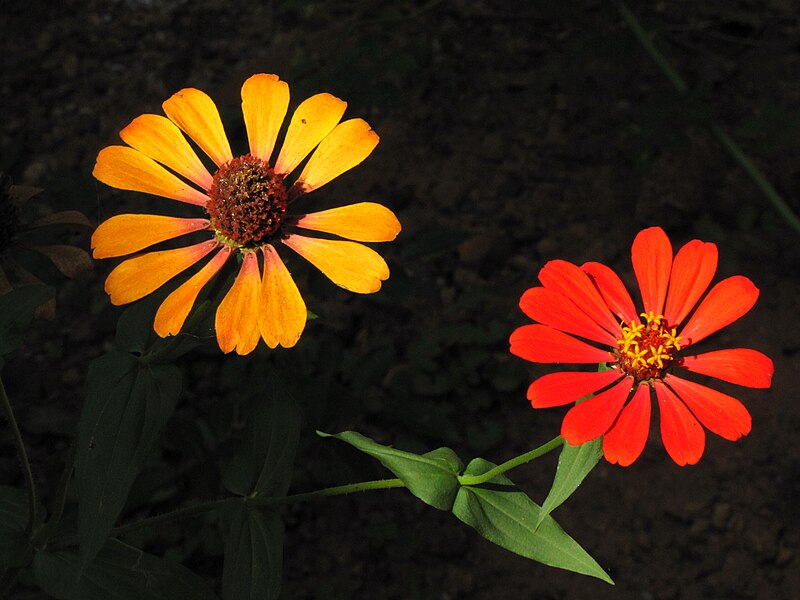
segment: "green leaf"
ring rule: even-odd
[[[241,444],[223,471],[223,483],[229,491],[244,496],[285,496],[290,484],[300,431],[300,415],[297,403],[288,390],[284,382],[275,372],[271,371],[266,393],[253,395],[248,403],[246,416],[246,427],[241,439]]]
[[[163,426],[174,410],[181,390],[181,372],[173,365],[145,365],[128,353],[113,351],[94,360],[89,367],[87,397],[78,428],[76,466],[76,481],[79,498],[78,533],[80,548],[81,567],[85,568],[104,544],[125,503],[132,484],[153,446]]]
[[[8,486],[0,486],[0,565],[6,567],[21,567],[26,565],[32,557],[31,549],[26,531],[28,520],[28,500],[26,490]]]
[[[118,318],[115,336],[115,344],[118,349],[141,355],[154,341],[159,340],[153,328],[155,313],[158,307],[155,300],[162,301],[159,296],[149,296],[144,299],[132,304],[125,309]]]
[[[284,525],[281,516],[276,512],[249,509],[240,501],[226,503],[221,512],[221,521],[225,536],[222,585],[223,597],[227,600],[269,600],[279,598],[282,582]]]
[[[0,297],[0,356],[7,354],[12,351],[20,344],[23,331],[31,322],[38,307],[54,297],[55,291],[53,287],[41,285],[27,285],[13,290]]]
[[[412,493],[426,503],[441,510],[450,510],[459,487],[457,476],[462,466],[461,461],[451,449],[444,447],[422,455],[403,451],[379,444],[367,437],[352,430],[333,435],[317,432],[324,437],[334,437],[347,443],[377,459],[400,479]]]
[[[79,566],[79,558],[73,551],[37,552],[33,564],[33,575],[36,582],[46,593],[59,600],[167,600],[180,599],[203,600],[219,600],[203,579],[179,564],[146,553],[116,540],[109,540],[98,554],[93,563],[84,569]]]
[[[541,508],[522,492],[517,489],[509,479],[502,475],[493,478],[489,483],[482,486],[464,486],[459,489],[452,511],[457,518],[475,529],[488,540],[517,554],[544,564],[595,577],[612,584],[612,580],[588,553],[559,526],[551,516],[545,516],[537,527]],[[471,461],[464,475],[482,475],[496,466],[479,458]]]
[[[562,504],[578,487],[591,470],[596,466],[603,454],[602,449],[602,437],[578,446],[572,446],[565,441],[559,457],[557,469],[553,484],[549,493],[542,506],[537,525],[556,508]]]

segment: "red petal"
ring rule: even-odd
[[[613,360],[613,356],[609,351],[600,349],[585,343],[569,335],[545,325],[532,324],[522,326],[514,331],[510,337],[510,349],[511,353],[531,362],[549,363],[601,363]]]
[[[570,445],[579,445],[595,439],[606,433],[613,424],[631,391],[631,379],[626,377],[609,389],[591,398],[576,405],[568,411],[562,423],[561,435]]]
[[[673,376],[668,376],[665,381],[689,408],[703,425],[711,431],[724,438],[733,441],[750,432],[751,428],[751,416],[742,403],[737,399],[705,386]]]
[[[663,307],[666,296],[672,262],[672,249],[670,241],[664,231],[659,227],[651,227],[640,232],[636,237],[632,246],[632,262],[641,293],[645,312],[657,315],[663,314]]]
[[[718,254],[716,244],[693,240],[682,247],[677,254],[672,266],[668,293],[664,315],[668,323],[672,327],[676,326],[682,322],[708,287],[716,271],[718,260]]]
[[[629,293],[618,275],[610,268],[600,263],[594,262],[586,262],[581,268],[589,275],[601,294],[608,307],[625,323],[638,322],[638,314]]]
[[[703,454],[705,442],[705,434],[703,429],[696,419],[677,396],[660,381],[655,381],[654,385],[658,400],[661,417],[661,435],[666,450],[675,463],[681,466],[697,463]]]
[[[731,383],[754,388],[769,388],[774,369],[772,360],[760,352],[751,349],[737,348],[716,351],[682,358],[680,366],[690,371],[714,377]]]
[[[545,408],[572,403],[609,385],[617,380],[622,375],[617,369],[598,372],[559,372],[546,375],[534,381],[528,389],[527,397],[531,402],[533,408]]]
[[[587,274],[574,264],[561,260],[554,260],[548,262],[540,271],[538,277],[545,287],[560,293],[568,298],[595,322],[615,336],[620,335],[620,327],[597,289]]]
[[[629,466],[640,456],[645,446],[649,433],[651,410],[650,394],[648,385],[642,383],[637,389],[632,399],[622,411],[617,421],[603,439],[603,450],[606,460],[612,464],[617,463],[621,466]]]
[[[683,346],[696,343],[735,321],[748,312],[758,297],[759,291],[748,278],[741,276],[733,276],[719,282],[712,288],[679,334]]]
[[[533,320],[556,329],[611,346],[616,346],[616,338],[596,324],[569,299],[559,292],[543,287],[535,287],[525,291],[520,300],[520,308]]]

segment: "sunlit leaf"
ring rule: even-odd
[[[94,360],[89,367],[87,396],[79,424],[77,439],[76,478],[79,500],[78,536],[80,543],[81,567],[86,567],[104,544],[126,501],[131,485],[152,448],[161,429],[172,413],[179,397],[181,386],[181,372],[173,365],[145,365],[128,353],[113,351]]]
[[[450,448],[440,448],[426,454],[419,455],[379,444],[367,437],[353,431],[347,431],[335,435],[319,434],[328,437],[334,437],[346,442],[361,451],[377,459],[400,479],[412,493],[424,502],[441,510],[451,510],[459,486],[457,476],[463,464]]]
[[[33,560],[33,576],[35,581],[47,594],[59,600],[165,600],[170,599],[219,600],[204,579],[179,564],[146,553],[116,540],[109,540],[100,551],[94,561],[84,569],[79,568],[79,558],[75,553],[67,550],[38,552]]]
[[[278,513],[259,510],[248,509],[242,502],[228,502],[221,512],[221,520],[225,542],[222,587],[224,600],[270,600],[279,598],[282,582],[283,547],[284,527],[282,519]]]
[[[556,508],[564,502],[577,488],[588,474],[596,465],[603,455],[602,446],[602,437],[578,446],[572,446],[565,441],[559,458],[556,473],[553,484],[549,493],[543,504],[538,518],[537,525]]]
[[[612,584],[612,580],[588,553],[559,526],[551,516],[546,516],[537,527],[541,508],[504,476],[496,476],[489,483],[479,486],[465,486],[460,488],[453,507],[455,516],[478,531],[486,539],[517,554],[544,564],[595,577]],[[496,466],[479,458],[471,461],[464,475],[481,475]]]

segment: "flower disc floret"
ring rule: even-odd
[[[248,154],[232,160],[218,169],[213,178],[206,210],[209,214],[211,228],[215,230],[219,238],[241,247],[255,247],[271,238],[279,229],[287,212],[288,194],[282,176],[276,174],[267,163]]]
[[[627,375],[633,377],[636,382],[646,381],[663,378],[667,369],[675,362],[675,353],[681,349],[680,339],[675,328],[670,328],[662,315],[655,315],[651,312],[640,314],[645,319],[644,323],[632,321],[630,326],[621,326],[622,335],[617,342],[617,354],[619,368]]]

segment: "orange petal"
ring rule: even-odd
[[[613,425],[631,392],[631,379],[626,377],[608,389],[576,405],[569,410],[562,421],[561,436],[571,445],[580,445],[604,435]]]
[[[772,360],[762,353],[755,350],[743,348],[734,348],[715,351],[693,356],[682,357],[679,363],[681,367],[693,372],[718,378],[731,383],[754,388],[770,388],[774,367]]]
[[[280,81],[277,75],[265,74],[256,74],[247,79],[243,84],[241,92],[243,114],[249,141],[250,154],[268,163],[272,154],[279,131],[287,112],[290,97],[289,88],[286,82]]]
[[[215,239],[187,247],[149,253],[124,261],[110,273],[105,283],[105,291],[110,295],[112,304],[121,305],[135,301],[151,293],[173,277],[200,260],[217,246]]]
[[[161,105],[167,116],[197,144],[214,162],[218,166],[222,166],[233,158],[228,140],[216,106],[211,98],[202,91],[192,88],[186,88],[176,93]]]
[[[372,293],[380,290],[381,282],[389,278],[389,269],[383,258],[371,249],[358,243],[348,241],[328,240],[313,238],[292,234],[282,241],[314,265],[337,285],[357,293]]]
[[[696,464],[702,456],[705,446],[705,434],[703,428],[681,400],[666,386],[660,381],[655,381],[654,385],[660,410],[661,423],[660,427],[663,444],[666,450],[675,463],[681,466]]]
[[[155,316],[154,329],[159,336],[177,335],[180,331],[201,290],[216,274],[224,264],[232,252],[229,247],[225,246],[201,269],[188,280],[182,284],[169,295],[160,306]]]
[[[347,104],[343,101],[327,93],[322,93],[311,97],[302,102],[295,111],[290,122],[283,145],[275,165],[275,173],[285,175],[289,173],[332,131],[343,115]]]
[[[733,276],[719,282],[712,288],[679,334],[682,339],[681,345],[694,344],[722,328],[732,323],[748,312],[758,298],[759,291],[748,278],[741,276]]]
[[[92,236],[91,243],[94,258],[106,258],[122,256],[136,252],[157,243],[199,230],[206,229],[210,222],[206,219],[189,219],[164,216],[140,214],[123,214],[112,217],[99,225]]]
[[[379,137],[363,119],[351,119],[336,126],[321,142],[310,158],[294,185],[296,192],[305,193],[317,189],[363,161],[373,150],[379,142]]]
[[[212,182],[212,176],[200,160],[176,125],[166,117],[152,114],[145,114],[136,118],[120,132],[120,137],[128,144],[154,160],[168,167],[174,171],[192,181],[205,190],[209,190]]]
[[[259,312],[259,326],[261,335],[268,347],[274,348],[278,345],[288,348],[294,346],[299,339],[306,324],[307,312],[305,304],[292,277],[272,245],[265,245],[262,249],[264,257],[264,270],[261,286]]]
[[[672,266],[667,299],[664,311],[664,315],[670,327],[675,327],[680,324],[706,290],[716,271],[718,260],[718,253],[716,244],[693,240],[682,247],[676,255]]]
[[[294,223],[299,227],[334,234],[352,240],[364,242],[382,242],[394,240],[401,229],[401,225],[392,211],[380,204],[369,202],[364,202],[303,215]]]
[[[257,345],[260,338],[258,319],[260,278],[259,268],[256,253],[251,251],[244,253],[240,271],[233,285],[224,298],[217,310],[215,324],[218,343],[222,351],[227,354],[234,350],[240,355],[246,355],[253,351]]]
[[[100,181],[114,188],[148,193],[204,207],[209,199],[206,195],[186,184],[152,159],[132,148],[125,146],[109,146],[100,151],[92,175]]]
[[[623,467],[631,465],[641,454],[645,446],[649,431],[651,412],[650,392],[647,384],[640,384],[637,389],[632,399],[623,409],[616,422],[603,438],[603,450],[606,460],[613,464],[617,463]]]
[[[665,381],[687,406],[702,425],[718,435],[728,440],[734,441],[749,433],[751,429],[752,421],[751,416],[743,404],[737,399],[708,387],[671,375],[666,377]]]
[[[633,243],[631,252],[634,271],[640,288],[645,312],[661,315],[663,310],[672,264],[672,246],[665,232],[659,227],[651,227],[640,232],[636,237]]]
[[[600,263],[594,262],[586,262],[580,268],[587,273],[600,292],[604,300],[613,313],[626,323],[639,322],[638,314],[628,291],[618,275],[610,268]]]

